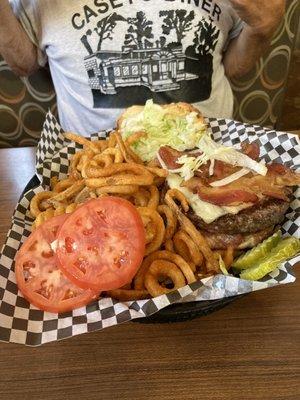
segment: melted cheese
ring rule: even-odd
[[[195,214],[201,218],[202,218],[205,223],[211,223],[220,217],[229,214],[236,214],[242,210],[249,207],[252,204],[246,203],[239,206],[219,206],[206,202],[202,200],[195,194],[191,192],[188,188],[180,186],[183,180],[179,175],[173,174],[168,175],[167,180],[168,184],[171,189],[176,189],[183,193],[188,201]]]

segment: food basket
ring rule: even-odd
[[[14,272],[14,259],[16,253],[30,232],[31,219],[29,213],[29,202],[35,194],[46,189],[52,176],[62,179],[66,176],[70,157],[81,147],[76,144],[66,141],[62,130],[54,116],[49,112],[46,118],[36,156],[36,174],[28,184],[16,207],[6,242],[0,255],[0,340],[34,346],[109,327],[130,321],[151,322],[177,322],[208,314],[225,306],[241,296],[254,291],[294,282],[293,265],[300,261],[299,255],[283,263],[278,269],[259,281],[246,281],[233,276],[218,275],[191,284],[167,294],[152,299],[126,302],[119,302],[110,298],[102,298],[85,307],[63,314],[54,314],[41,311],[26,302],[17,288]],[[221,141],[228,146],[237,145],[246,140],[259,142],[262,158],[267,162],[280,162],[299,170],[300,166],[300,143],[298,137],[291,134],[243,124],[232,120],[208,119],[207,123],[215,141]],[[283,222],[281,229],[284,236],[300,236],[300,188],[293,195],[290,207]],[[92,135],[91,140],[104,138],[110,133],[102,132]]]

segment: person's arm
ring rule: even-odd
[[[27,34],[15,16],[12,10],[8,0],[0,0],[0,53],[12,70],[15,73],[20,76],[27,76],[31,74],[39,68],[37,56],[37,48],[31,41]]]
[[[223,59],[226,75],[230,78],[237,78],[242,76],[249,72],[261,55],[263,54],[270,44],[273,34],[280,23],[285,11],[285,0],[229,0],[232,6],[235,10],[240,18],[244,21],[245,25],[240,34],[230,42]]]

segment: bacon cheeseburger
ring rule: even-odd
[[[281,223],[289,206],[292,187],[300,184],[300,175],[281,164],[265,164],[263,160],[259,161],[259,146],[255,143],[242,143],[240,149],[225,146],[214,141],[208,132],[203,118],[198,110],[186,103],[180,103],[161,106],[148,101],[145,106],[134,106],[126,110],[118,121],[118,128],[125,139],[134,134],[136,138],[131,148],[146,162],[158,162],[169,172],[163,192],[169,187],[178,189],[185,195],[190,205],[189,218],[207,239],[212,249],[224,249],[231,246],[237,249],[252,248],[272,234],[276,226]]]

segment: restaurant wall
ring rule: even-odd
[[[300,4],[299,0],[288,0],[285,19],[275,33],[269,52],[257,63],[255,68],[246,76],[242,79],[232,81],[235,98],[235,119],[246,122],[268,126],[275,126],[282,113],[282,108],[292,52],[294,47],[299,19]],[[30,146],[35,145],[39,137],[41,128],[48,108],[56,115],[56,107],[55,96],[48,70],[41,70],[29,78],[19,78],[14,75],[0,56],[0,147]]]
[[[299,23],[297,38],[295,47],[293,53],[290,69],[288,80],[286,87],[286,91],[285,96],[281,117],[278,122],[278,128],[282,130],[296,131],[296,130],[300,132],[300,25]]]

